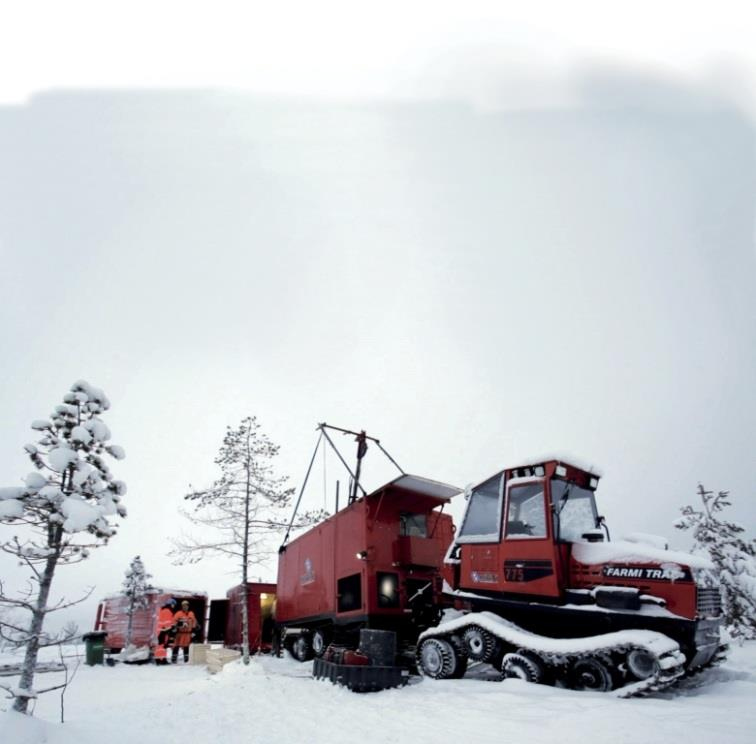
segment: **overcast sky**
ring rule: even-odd
[[[182,528],[176,511],[189,484],[204,485],[215,476],[212,463],[226,427],[253,413],[281,448],[280,468],[298,487],[315,442],[315,425],[322,420],[377,435],[407,471],[462,486],[529,456],[555,451],[573,453],[603,470],[599,505],[615,535],[634,530],[666,534],[681,548],[688,538],[672,533],[679,506],[693,500],[697,483],[733,491],[735,515],[754,533],[754,444],[756,433],[755,159],[748,16],[689,10],[684,23],[665,9],[610,17],[593,2],[568,15],[553,5],[506,17],[485,2],[457,7],[392,6],[363,20],[339,3],[287,16],[285,6],[252,18],[214,13],[184,15],[166,40],[167,12],[159,6],[150,25],[137,2],[135,15],[110,21],[120,30],[94,37],[52,8],[42,25],[21,9],[15,24],[0,24],[0,68],[16,71],[0,84],[0,339],[3,348],[1,485],[15,485],[32,467],[22,452],[32,420],[46,415],[80,376],[105,389],[113,405],[106,419],[128,458],[112,468],[128,485],[128,517],[112,544],[78,567],[62,570],[56,588],[71,595],[92,584],[97,597],[117,589],[130,559],[140,552],[157,582],[223,594],[236,581],[223,561],[183,570],[167,562],[168,539]],[[308,506],[332,505],[336,465],[332,460],[307,495]],[[368,486],[393,474],[368,462]],[[6,562],[1,570],[19,583],[24,576]],[[91,602],[78,616],[88,624]]]

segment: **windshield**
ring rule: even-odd
[[[573,483],[554,479],[551,484],[552,501],[554,508],[555,533],[560,541],[575,542],[581,541],[583,533],[597,528],[597,514],[594,494],[591,490],[582,488]]]
[[[503,474],[499,473],[474,488],[471,495],[457,542],[497,542],[499,538],[499,533],[501,498],[501,486]]]

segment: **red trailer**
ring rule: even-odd
[[[147,591],[147,606],[133,611],[131,641],[135,647],[154,647],[157,642],[157,619],[159,611],[164,603],[174,599],[179,603],[183,600],[188,600],[198,623],[198,635],[195,642],[205,642],[205,622],[208,600],[206,593],[187,590],[173,590],[161,588],[155,588]],[[129,621],[129,598],[120,593],[106,597],[98,606],[95,629],[107,631],[105,646],[111,653],[118,653],[125,647]]]
[[[276,597],[276,584],[248,582],[247,587],[247,594],[249,646],[250,652],[270,651],[273,634]],[[242,609],[244,598],[243,584],[228,590],[226,599],[212,600],[208,632],[208,641],[212,643],[223,643],[224,647],[241,648],[242,642]]]
[[[337,513],[283,547],[279,555],[276,624],[278,638],[301,660],[322,655],[330,641],[353,644],[361,628],[389,629],[397,632],[399,642],[414,642],[419,631],[433,624],[438,618],[442,588],[441,568],[445,551],[453,538],[452,518],[440,511],[460,489],[431,480],[410,475],[402,475],[373,492],[355,500]]]

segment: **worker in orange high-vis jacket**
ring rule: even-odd
[[[173,663],[177,663],[179,647],[182,649],[185,663],[188,662],[188,655],[189,647],[194,629],[197,627],[197,621],[194,613],[190,610],[188,601],[184,599],[181,603],[181,608],[173,617],[176,633],[172,651],[172,659]]]
[[[156,625],[157,637],[157,647],[154,655],[156,660],[159,658],[166,660],[163,662],[167,664],[167,653],[166,649],[170,641],[170,633],[174,625],[174,610],[176,603],[173,598],[164,603],[159,612]],[[157,651],[162,647],[162,652]]]
[[[176,602],[173,598],[163,604],[158,614],[156,631],[157,629],[158,643],[161,645],[167,645],[169,632],[174,625],[174,612]]]

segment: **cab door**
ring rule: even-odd
[[[501,535],[504,472],[502,471],[476,486],[472,491],[460,530],[455,539],[459,549],[459,589],[480,593],[498,592],[503,579],[499,563],[499,555]]]
[[[511,479],[506,483],[502,527],[502,538],[499,549],[499,564],[501,568],[501,590],[508,593],[535,595],[554,598],[559,596],[556,558],[551,524],[547,485],[544,478],[531,477]]]

